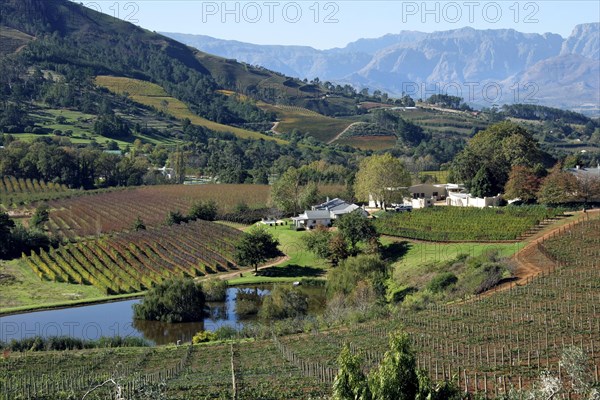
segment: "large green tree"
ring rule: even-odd
[[[277,247],[279,243],[265,228],[257,226],[247,232],[240,238],[236,244],[236,250],[234,256],[237,263],[242,266],[252,266],[257,273],[258,265],[280,254]]]
[[[544,204],[557,204],[570,202],[576,199],[578,191],[578,185],[577,178],[570,173],[563,171],[560,163],[554,167],[550,173],[542,182],[539,190],[537,194],[538,202]]]
[[[453,177],[465,185],[471,190],[475,189],[479,193],[486,195],[495,195],[502,192],[508,179],[512,167],[517,165],[531,167],[542,161],[542,154],[537,143],[532,134],[522,127],[512,122],[505,121],[493,125],[475,135],[464,150],[456,156],[452,166]]]
[[[301,170],[291,167],[273,184],[271,191],[271,197],[273,202],[278,209],[288,214],[295,214],[315,203],[318,197],[318,189],[315,183],[306,183]]]
[[[203,311],[205,299],[201,286],[196,284],[192,279],[174,278],[163,282],[149,290],[143,299],[141,303],[134,305],[134,318],[138,319],[160,321],[169,323],[198,321],[203,318]]]
[[[378,238],[378,235],[375,228],[369,219],[368,219],[360,212],[363,210],[356,210],[348,214],[342,216],[335,222],[341,235],[350,244],[350,250],[354,255],[359,251],[357,246],[359,242],[369,242]]]
[[[403,196],[407,193],[406,189],[411,183],[411,178],[409,173],[400,159],[393,157],[391,154],[387,153],[383,155],[375,155],[362,160],[355,180],[355,194],[358,200],[367,201],[371,198],[382,205],[383,207],[394,202],[402,202]]]

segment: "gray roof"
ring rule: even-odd
[[[331,211],[346,210],[350,208],[350,211],[354,209],[358,208],[358,206],[338,198],[336,198],[316,206],[312,207],[314,211],[315,210],[327,210]]]
[[[310,219],[314,220],[331,219],[331,216],[329,211],[323,210],[308,210],[301,214],[297,217],[293,218],[295,220],[306,220]]]

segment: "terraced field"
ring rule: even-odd
[[[25,179],[8,176],[0,177],[0,210],[15,206],[26,204],[42,200],[50,200],[69,196],[77,192],[70,189],[64,185],[57,184],[50,182],[39,181],[35,179]]]

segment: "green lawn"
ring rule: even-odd
[[[260,271],[258,275],[254,277],[253,273],[247,273],[243,276],[229,281],[230,285],[299,281],[305,278],[325,278],[329,265],[325,260],[320,259],[304,248],[302,237],[309,233],[305,231],[298,231],[292,230],[288,224],[287,226],[265,227],[280,243],[279,249],[290,258],[288,260],[277,265]]]
[[[0,262],[0,312],[15,308],[20,308],[49,306],[54,303],[76,302],[93,299],[107,298],[102,292],[93,286],[53,282],[40,280],[34,273],[21,259],[4,262]]]

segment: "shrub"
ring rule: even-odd
[[[441,292],[445,290],[450,286],[456,283],[458,279],[456,275],[450,272],[448,272],[439,274],[432,279],[427,286],[427,289],[434,293]]]
[[[201,287],[192,280],[188,279],[179,278],[177,279],[170,279],[165,281],[151,289],[144,297],[141,303],[134,305],[134,319],[153,320],[171,323],[178,322],[187,322],[202,320],[205,297]]]
[[[204,343],[212,341],[217,340],[217,337],[215,333],[208,331],[201,331],[194,335],[192,339],[192,343],[195,344]]]
[[[239,333],[234,327],[228,326],[222,326],[220,327],[214,331],[214,335],[215,335],[217,340],[225,340],[232,339],[236,338],[239,334]]]
[[[235,305],[235,311],[238,316],[246,316],[253,315],[257,315],[263,302],[263,296],[256,292],[246,291],[238,288]]]
[[[188,217],[193,220],[200,219],[200,220],[213,221],[216,219],[218,211],[217,204],[214,200],[209,200],[207,201],[199,202],[192,205]]]

